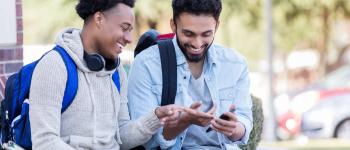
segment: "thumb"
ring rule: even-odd
[[[234,112],[236,110],[236,106],[232,104],[229,108],[230,113],[231,112]]]
[[[201,107],[202,104],[201,101],[196,101],[198,102],[193,102],[195,103],[191,104],[190,108],[193,109],[199,109],[197,108]]]
[[[212,107],[208,112],[210,114],[214,114],[216,110],[216,106],[217,107],[215,103],[214,103]]]
[[[167,108],[169,107],[163,106],[156,108],[156,110],[155,111],[158,118],[162,118],[166,116],[170,115],[174,112],[170,109]]]

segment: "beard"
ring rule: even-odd
[[[209,48],[210,48],[211,44],[211,43],[209,44],[207,43],[202,46],[203,47],[204,47],[203,53],[199,54],[193,54],[187,53],[186,49],[191,49],[189,48],[194,47],[187,43],[183,44],[179,42],[178,38],[176,39],[180,49],[184,55],[187,61],[188,60],[190,62],[196,62],[194,63],[200,62],[200,61],[205,59],[207,53]]]

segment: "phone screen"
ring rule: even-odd
[[[229,117],[227,115],[223,114],[218,118],[225,120],[229,120]]]
[[[218,118],[225,120],[229,120],[229,117],[227,115],[223,114]],[[233,113],[235,112],[235,109],[233,109],[231,110],[229,111]]]

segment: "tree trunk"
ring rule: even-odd
[[[344,62],[342,61],[342,57],[345,53],[350,47],[350,45],[348,45],[344,47],[340,49],[340,50],[337,56],[337,61],[335,63],[329,64],[327,65],[327,69],[330,73],[331,72],[335,70],[341,66],[342,66]]]
[[[320,71],[320,76],[324,76],[329,71],[328,68],[327,58],[328,54],[327,47],[328,49],[329,31],[329,9],[325,6],[324,6],[320,9],[322,9],[321,13],[322,25],[322,31],[321,38],[318,44],[318,49],[320,52],[320,67],[319,65]]]

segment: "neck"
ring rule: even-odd
[[[204,60],[206,59],[203,59],[198,62],[190,62],[188,61],[190,71],[191,71],[193,77],[197,78],[196,79],[200,77],[202,73],[204,64]]]
[[[84,25],[84,27],[83,28],[80,36],[81,36],[83,47],[85,52],[86,51],[88,53],[97,53],[97,47],[94,39],[92,35],[93,32],[92,31],[87,28],[89,28],[88,25]]]

